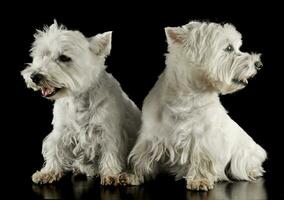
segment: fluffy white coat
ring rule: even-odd
[[[68,30],[62,26],[58,26],[56,22],[54,24],[36,33],[31,53],[33,61],[22,73],[25,79],[27,86],[35,90],[40,90],[44,96],[50,99],[55,100],[53,114],[53,130],[43,141],[42,153],[45,161],[43,168],[32,176],[33,183],[51,183],[60,179],[65,172],[70,171],[79,172],[91,177],[97,175],[101,175],[101,181],[102,185],[117,184],[116,176],[126,168],[126,160],[129,152],[134,144],[140,124],[140,111],[122,90],[119,84],[110,74],[106,72],[104,63],[107,55],[109,55],[111,47],[111,31],[88,38],[84,37],[80,32]],[[33,77],[39,73],[42,79],[38,80]]]
[[[187,188],[194,190],[208,190],[213,188],[214,182],[221,180],[228,180],[228,177],[240,180],[253,180],[263,173],[262,164],[266,157],[266,152],[235,122],[230,118],[219,100],[219,93],[225,94],[234,92],[245,87],[250,77],[254,76],[261,65],[259,55],[246,53],[239,50],[241,43],[241,36],[232,25],[227,24],[205,23],[195,21],[181,27],[165,29],[167,37],[169,52],[166,56],[166,69],[160,76],[157,82],[144,101],[142,112],[142,126],[139,137],[129,156],[134,172],[126,177],[129,184],[136,185],[144,182],[144,178],[156,175],[159,171],[164,170],[175,175],[177,179],[185,178],[187,182]]]

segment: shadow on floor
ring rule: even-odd
[[[176,182],[168,177],[160,177],[156,180],[141,186],[125,187],[106,187],[100,186],[98,180],[90,180],[82,178],[76,179],[73,177],[69,177],[53,185],[38,185],[32,184],[32,188],[33,198],[56,199],[98,199],[107,200],[130,199],[146,200],[155,199],[176,199],[199,200],[211,200],[209,199],[224,200],[228,199],[237,200],[264,200],[268,199],[266,189],[264,183],[264,179],[262,178],[254,182],[245,182],[243,181],[231,183],[225,182],[216,184],[214,189],[208,192],[195,192],[186,190],[184,181],[180,181]]]

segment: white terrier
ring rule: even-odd
[[[238,180],[254,180],[263,173],[262,164],[266,157],[266,152],[254,142],[252,138],[229,117],[219,100],[218,94],[225,94],[234,92],[243,88],[247,85],[249,78],[253,77],[262,66],[259,55],[244,53],[239,50],[242,43],[241,36],[232,25],[227,24],[223,25],[212,23],[191,22],[185,26],[165,29],[168,43],[168,53],[166,57],[167,66],[154,87],[144,101],[142,113],[142,125],[139,137],[129,157],[134,169],[134,174],[121,174],[121,181],[134,185],[142,183],[144,179],[155,174],[162,169],[174,174],[177,179],[186,178],[187,188],[193,190],[208,190],[213,188],[215,182],[221,180],[228,180],[228,176]]]
[[[43,142],[43,146],[42,153],[44,157],[45,163],[42,169],[33,174],[32,178],[33,182],[43,184],[58,181],[66,171],[74,170],[92,177],[96,175],[101,175],[101,184],[108,185],[117,183],[116,177],[125,167],[128,154],[134,144],[140,124],[140,111],[122,90],[118,82],[109,74],[105,70],[106,66],[104,65],[105,59],[109,54],[111,49],[111,32],[100,34],[90,38],[86,38],[78,31],[70,31],[54,22],[50,27],[46,27],[43,31],[38,31],[35,37],[35,41],[31,50],[31,54],[33,61],[22,73],[28,87],[41,91],[42,96],[55,101],[53,113],[54,117],[52,122],[53,126],[52,132],[47,136]]]

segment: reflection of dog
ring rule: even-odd
[[[266,152],[252,140],[252,138],[229,117],[219,100],[218,93],[225,94],[234,92],[243,88],[247,85],[249,78],[253,77],[262,66],[259,55],[244,53],[239,50],[242,42],[240,33],[237,32],[233,26],[228,24],[222,25],[211,23],[191,22],[185,26],[165,29],[168,43],[167,67],[160,77],[156,84],[144,101],[141,133],[129,157],[133,165],[135,173],[123,178],[131,184],[139,184],[144,181],[144,177],[156,175],[158,169],[157,164],[163,163],[170,172],[176,175],[177,179],[185,177],[187,184],[187,188],[194,190],[207,190],[213,188],[214,182],[228,179],[225,173],[226,168],[233,178],[241,180],[253,180],[263,174],[262,163],[266,157]]]
[[[104,63],[105,57],[109,55],[111,47],[111,32],[100,34],[90,38],[85,38],[80,32],[67,30],[55,23],[43,31],[39,31],[35,36],[36,39],[33,45],[32,52],[33,62],[22,73],[28,87],[36,90],[40,90],[43,96],[47,98],[55,101],[54,107],[53,130],[46,138],[43,143],[43,148],[42,152],[45,160],[44,168],[34,174],[32,178],[35,183],[49,183],[59,180],[64,172],[74,169],[89,176],[100,175],[102,184],[111,184],[116,181],[115,176],[121,172],[125,166],[127,155],[134,142],[136,137],[136,133],[140,123],[140,111],[122,90],[119,84],[111,75],[106,72]]]

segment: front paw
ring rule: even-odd
[[[103,175],[105,176],[101,176],[101,185],[110,186],[110,185],[117,186],[119,182],[118,180],[118,176],[109,176]]]
[[[60,180],[60,179],[63,175],[63,173],[62,172],[58,173],[52,172],[54,171],[48,172],[36,171],[32,176],[32,181],[37,184],[43,184],[52,183],[56,181]]]
[[[203,191],[207,191],[213,189],[214,185],[214,183],[209,181],[208,179],[197,179],[193,180],[187,180],[187,189],[191,190],[195,190],[199,191],[199,190]]]
[[[119,174],[118,178],[119,182],[119,184],[124,186],[129,185],[140,185],[141,183],[141,182],[137,176],[133,174],[124,173],[120,173],[122,174]]]

